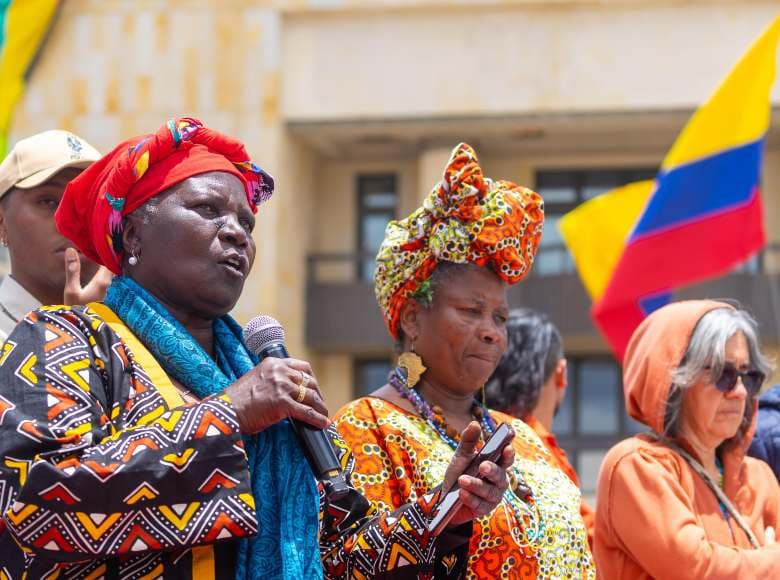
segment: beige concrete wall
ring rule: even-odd
[[[780,244],[780,149],[771,149],[766,152],[763,167],[762,192],[762,199],[764,203],[764,215],[766,232],[769,243]],[[780,271],[780,251],[769,251],[766,256],[765,264],[769,270],[775,272]]]
[[[291,14],[284,18],[282,112],[287,119],[353,119],[379,117],[416,117],[599,110],[687,108],[701,103],[751,42],[777,14],[777,1],[736,0],[729,2],[565,2],[463,3],[444,10],[438,8],[385,11],[338,10]],[[775,93],[775,102],[780,102],[780,90]]]
[[[326,404],[331,414],[335,414],[341,407],[352,400],[354,391],[353,380],[353,358],[348,355],[325,355],[319,354],[312,357],[311,362],[322,389]]]
[[[231,10],[222,10],[225,4],[218,1],[129,3],[120,1],[70,0],[65,3],[14,117],[12,139],[55,127],[73,130],[104,152],[126,137],[155,130],[170,116],[194,115],[210,126],[244,140],[254,160],[278,178],[277,196],[259,212],[256,238],[258,253],[253,273],[237,312],[242,320],[260,311],[278,316],[289,327],[292,323],[291,345],[302,350],[302,271],[299,266],[308,244],[307,228],[295,228],[296,219],[310,206],[300,198],[312,190],[305,181],[312,174],[305,153],[289,143],[282,129],[279,108],[280,16],[275,10],[264,7],[262,2],[229,2]]]
[[[451,118],[575,111],[686,108],[699,104],[760,29],[777,11],[777,2],[737,1],[690,2],[679,0],[495,0],[328,0],[67,0],[14,117],[11,140],[57,126],[77,132],[104,151],[128,136],[154,130],[168,117],[187,114],[202,118],[208,125],[243,139],[254,159],[277,178],[277,195],[258,214],[256,264],[235,313],[242,322],[260,311],[275,316],[286,326],[291,353],[312,359],[333,411],[352,395],[352,361],[350,357],[312,354],[304,349],[305,257],[310,252],[352,252],[355,247],[356,174],[391,171],[399,174],[401,217],[412,211],[439,178],[452,143],[428,143],[383,160],[360,161],[314,153],[289,131],[287,121],[317,119],[336,121],[388,117]],[[640,154],[528,155],[476,144],[487,176],[511,179],[530,186],[537,167],[607,166],[658,163],[664,150]],[[776,149],[766,157],[765,198],[769,236],[780,241],[780,153]]]
[[[320,159],[315,169],[311,198],[314,218],[311,223],[312,239],[312,251],[320,253],[353,253],[357,246],[357,202],[358,196],[357,179],[360,174],[396,174],[399,199],[399,216],[406,215],[417,203],[416,164],[414,160],[397,158],[383,161],[359,161]],[[353,271],[351,264],[317,268],[319,275],[329,279],[349,279]]]
[[[285,329],[288,351],[297,358],[307,358],[309,354],[305,346],[304,326],[306,309],[305,298],[306,258],[312,243],[314,217],[315,213],[311,201],[312,193],[315,189],[314,174],[314,157],[306,147],[292,140],[284,134],[275,135],[275,146],[273,150],[273,168],[283,179],[277,181],[275,195],[268,204],[260,207],[254,236],[257,244],[257,256],[253,272],[244,288],[244,292],[234,311],[234,315],[243,322],[260,313],[271,315],[281,322]]]

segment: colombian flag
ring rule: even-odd
[[[673,289],[725,273],[765,245],[760,190],[762,156],[771,113],[770,92],[775,76],[775,65],[780,27],[779,16],[740,60],[708,101],[695,112],[666,156],[654,181],[633,183],[584,204],[561,219],[561,231],[594,302],[592,317],[621,361],[631,334],[645,316],[668,301]]]
[[[59,6],[59,0],[0,0],[0,159],[5,155],[7,143],[7,133],[9,129],[14,108],[24,89],[25,83],[37,55],[44,41]]]

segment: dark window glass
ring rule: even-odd
[[[603,449],[588,449],[579,452],[577,463],[575,468],[580,478],[582,494],[592,497],[596,491],[599,470],[602,462],[607,450]]]
[[[555,416],[553,424],[553,432],[558,436],[570,435],[573,431],[573,414],[572,410],[573,404],[573,393],[571,388],[568,388],[565,397],[558,410]]]
[[[612,434],[618,432],[619,418],[620,411],[618,402],[620,383],[618,376],[619,371],[616,365],[610,361],[593,361],[583,360],[577,367],[578,403],[578,422],[580,434]]]
[[[545,171],[537,173],[536,185],[536,189],[544,199],[546,204],[553,204],[576,203],[577,199],[577,191],[574,183],[567,172],[549,171]]]
[[[544,170],[536,173],[536,189],[545,200],[545,225],[533,271],[536,275],[554,275],[574,272],[574,263],[564,244],[557,226],[561,217],[581,203],[617,187],[635,181],[654,178],[657,170],[649,168],[614,169]]]
[[[553,431],[559,443],[566,451],[570,461],[577,470],[585,497],[593,503],[599,469],[604,455],[616,443],[639,432],[645,432],[647,428],[630,418],[625,411],[621,369],[614,360],[605,356],[567,356],[569,383],[565,399],[553,423]]]
[[[387,359],[357,359],[354,364],[354,393],[356,398],[367,395],[387,383],[387,377],[392,368],[391,362]]]
[[[545,211],[545,222],[538,252],[534,264],[533,271],[540,275],[550,275],[574,271],[573,259],[563,243],[563,239],[558,228],[558,224],[563,214]]]
[[[735,273],[744,274],[760,274],[763,270],[763,252],[759,252],[737,266],[734,270]]]
[[[649,427],[641,423],[626,415],[626,430],[630,433],[634,434],[647,432],[649,431]]]
[[[384,237],[384,233],[388,222],[395,218],[397,205],[396,177],[392,175],[360,175],[358,179],[358,252],[360,256],[358,260],[358,274],[361,279],[372,281],[375,263],[373,257],[377,252]]]

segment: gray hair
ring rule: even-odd
[[[536,408],[544,384],[552,375],[559,361],[563,356],[563,345],[561,336],[557,328],[545,314],[529,309],[522,308],[511,310],[507,324],[508,347],[495,371],[485,386],[486,405],[490,408],[505,412],[512,410],[518,417],[523,418]]]
[[[694,329],[689,343],[679,367],[672,372],[672,384],[665,412],[664,435],[673,438],[679,434],[679,420],[684,390],[692,386],[706,374],[714,381],[721,375],[725,366],[725,354],[726,342],[738,333],[742,333],[747,341],[750,363],[752,367],[767,376],[773,369],[772,363],[761,351],[756,322],[746,310],[725,308],[711,310],[701,317]],[[753,412],[753,405],[747,403],[742,423],[739,430],[733,439],[740,440],[744,435],[752,420]]]

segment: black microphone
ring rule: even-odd
[[[326,496],[333,501],[346,495],[349,490],[329,437],[326,432],[290,417],[290,421],[302,447],[305,455],[317,479],[323,483]],[[249,349],[262,360],[269,357],[278,358],[290,358],[285,346],[285,337],[284,330],[280,323],[272,317],[261,315],[250,320],[243,330],[244,341]]]

